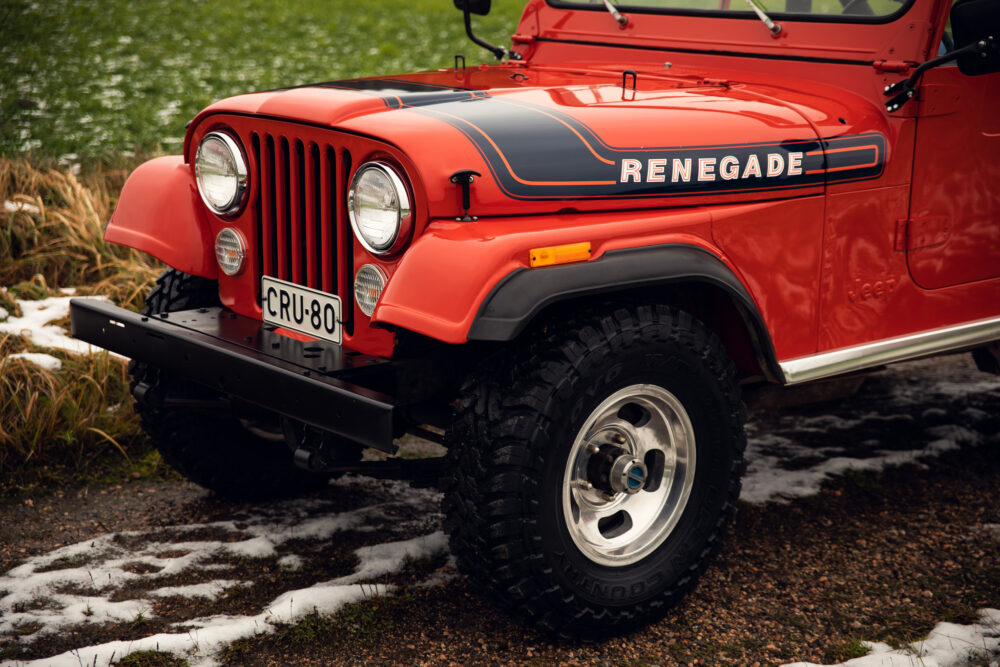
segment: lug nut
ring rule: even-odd
[[[586,444],[586,452],[592,455],[599,453],[600,449],[598,446],[592,443]]]
[[[593,489],[593,484],[587,480],[577,480],[577,484],[581,489],[585,490],[589,490]]]
[[[617,433],[612,436],[612,441],[616,444],[625,444],[626,440],[625,436],[619,433]]]

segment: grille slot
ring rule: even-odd
[[[339,293],[338,278],[338,250],[342,241],[338,228],[337,193],[337,152],[332,146],[294,137],[253,132],[251,137],[259,194],[256,208],[257,264],[262,275],[266,275],[334,294]]]

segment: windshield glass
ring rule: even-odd
[[[756,4],[769,14],[785,17],[839,18],[845,20],[885,20],[901,13],[911,0],[755,0]],[[699,13],[707,10],[715,14],[737,14],[744,15],[751,10],[746,0],[629,0],[625,2],[615,2],[615,6],[623,12],[656,12],[661,10],[665,13]],[[603,0],[549,0],[550,5],[577,8],[603,8]]]

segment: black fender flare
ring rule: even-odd
[[[755,303],[745,286],[721,260],[706,250],[688,244],[668,244],[609,251],[595,261],[531,269],[519,268],[510,273],[495,286],[483,301],[468,333],[468,340],[489,341],[510,341],[517,337],[544,308],[561,301],[591,295],[683,283],[704,283],[720,288],[730,296],[743,318],[762,369],[770,379],[780,381],[783,377],[769,332]]]

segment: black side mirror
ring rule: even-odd
[[[920,64],[908,78],[885,87],[884,95],[891,98],[884,104],[888,112],[896,111],[916,95],[916,88],[924,72],[932,68],[955,61],[961,73],[967,75],[981,75],[1000,71],[1000,0],[955,0],[950,16],[955,47],[949,52]]]
[[[471,13],[479,15],[486,15],[490,12],[491,6],[491,0],[454,0],[454,4],[456,8],[463,11],[467,10]]]
[[[467,35],[474,43],[490,51],[498,60],[502,60],[505,56],[509,56],[512,60],[521,60],[520,54],[516,52],[510,52],[506,48],[493,45],[479,38],[473,33],[471,23],[471,14],[485,15],[489,13],[491,6],[491,0],[454,0],[455,7],[462,11],[464,15],[464,23]]]
[[[1000,3],[995,0],[957,0],[952,8],[950,16],[954,42],[956,50],[991,38],[994,43],[1000,42]],[[957,57],[958,68],[964,75],[980,75],[1000,71],[1000,49],[994,48],[984,52],[966,52]]]

